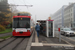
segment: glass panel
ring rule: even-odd
[[[30,28],[30,18],[14,18],[13,21],[13,27],[16,28]]]
[[[49,21],[48,23],[49,29],[49,36],[52,36],[53,34],[53,21]]]

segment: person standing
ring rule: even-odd
[[[42,35],[43,31],[42,33],[43,27],[41,23],[40,26],[40,32]]]
[[[37,31],[37,35],[39,38],[40,27],[38,23],[36,23],[35,30]]]

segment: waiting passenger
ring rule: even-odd
[[[35,30],[37,31],[37,35],[39,38],[40,27],[37,22],[35,28]]]
[[[43,27],[41,23],[40,25],[40,31],[41,35],[43,33],[42,30],[43,32]]]

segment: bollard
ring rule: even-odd
[[[58,28],[59,34],[59,42],[61,42],[61,37],[60,28]]]

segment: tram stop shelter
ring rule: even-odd
[[[42,29],[43,33],[41,33],[47,37],[54,37],[54,21],[52,20],[37,20],[37,22],[41,23],[42,27],[43,25],[43,31]]]

